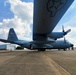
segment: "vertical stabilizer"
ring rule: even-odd
[[[10,28],[7,40],[12,41],[17,41],[18,39],[18,38],[13,28]]]

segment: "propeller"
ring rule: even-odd
[[[64,26],[62,24],[62,32],[64,32],[65,34]],[[63,39],[64,37],[64,41],[66,44],[66,40],[64,35]]]
[[[62,32],[64,32],[64,35],[65,35],[71,31],[71,29],[69,29],[66,31],[64,30],[64,26],[62,24]],[[75,45],[71,44],[71,49],[74,50],[74,46]],[[65,36],[63,37],[64,39],[65,44],[66,43],[66,39]]]
[[[64,34],[65,35],[71,31],[71,29],[69,29],[66,31],[64,30],[64,26],[62,24],[62,31]]]

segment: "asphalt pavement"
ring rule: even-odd
[[[45,51],[47,52],[30,51],[2,51],[4,52],[0,52],[0,75],[72,75],[68,72],[54,61],[50,56],[49,58],[49,52]]]

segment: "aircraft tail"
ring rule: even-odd
[[[10,28],[7,40],[10,41],[17,41],[18,39],[18,38],[13,28]]]

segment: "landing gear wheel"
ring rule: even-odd
[[[46,51],[46,49],[38,49],[38,51]]]
[[[46,51],[46,49],[42,49],[42,51]]]
[[[65,51],[68,49],[63,49]]]

